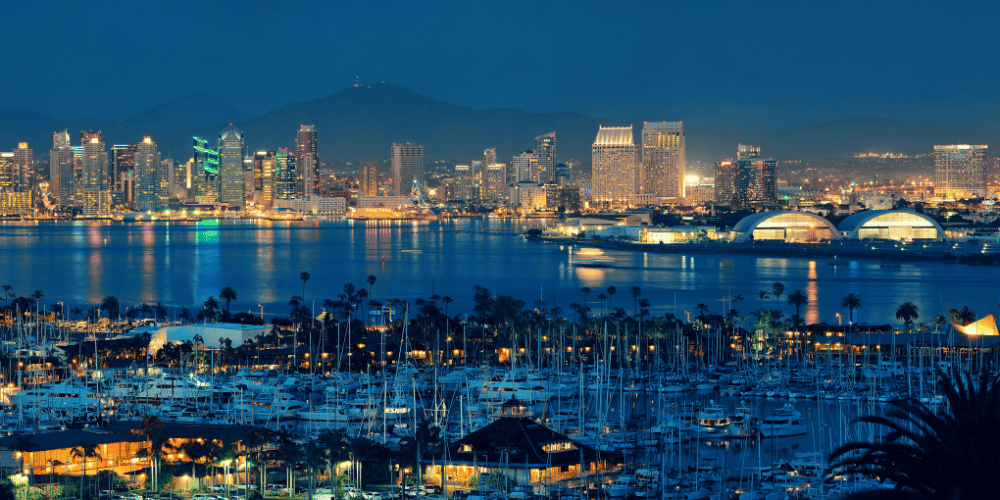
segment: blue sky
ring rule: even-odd
[[[780,126],[859,116],[882,116],[912,120],[936,120],[954,126],[991,125],[1000,115],[996,33],[1000,10],[990,3],[890,2],[677,2],[667,1],[565,2],[344,2],[248,1],[95,2],[57,1],[8,5],[0,45],[6,68],[0,89],[0,108],[24,107],[59,117],[124,118],[167,99],[197,91],[210,92],[253,114],[284,104],[318,98],[346,88],[359,76],[362,82],[389,81],[445,101],[477,108],[510,107],[539,112],[569,110],[610,117],[644,116]]]

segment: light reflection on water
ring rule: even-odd
[[[509,234],[540,226],[541,221],[467,220],[435,222],[413,221],[318,221],[286,222],[216,221],[155,223],[57,222],[0,224],[0,280],[22,296],[40,288],[49,304],[63,300],[69,308],[98,303],[104,295],[118,295],[124,305],[158,301],[170,306],[197,306],[226,286],[235,288],[240,299],[233,303],[234,310],[256,310],[260,302],[268,314],[287,314],[288,297],[303,293],[299,273],[307,270],[312,276],[306,287],[306,300],[336,299],[348,281],[362,287],[368,274],[378,277],[373,290],[375,300],[425,298],[435,293],[455,299],[449,310],[462,314],[472,311],[471,288],[478,285],[534,303],[541,289],[547,304],[568,311],[570,303],[583,303],[582,287],[591,287],[587,305],[596,311],[600,307],[597,295],[612,284],[622,291],[639,285],[655,316],[671,312],[676,297],[678,317],[693,311],[698,303],[708,304],[711,314],[722,314],[726,296],[740,294],[747,300],[729,305],[745,316],[759,307],[758,293],[781,281],[786,289],[780,301],[766,300],[763,307],[780,308],[788,318],[795,312],[787,303],[787,294],[801,288],[810,298],[802,313],[807,322],[836,322],[835,312],[847,316],[839,301],[847,292],[860,295],[864,306],[855,312],[856,322],[893,323],[895,306],[905,299],[916,303],[922,320],[966,304],[982,315],[994,311],[999,270],[995,267],[903,263],[901,268],[880,268],[878,261],[854,261],[848,266],[830,266],[823,260],[716,254],[693,255],[608,251],[617,261],[610,268],[579,268],[569,264],[570,246],[529,242]]]

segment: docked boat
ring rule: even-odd
[[[613,265],[615,259],[599,249],[595,248],[582,248],[573,255],[572,264],[581,267],[609,267]]]
[[[74,411],[84,411],[92,415],[106,411],[114,406],[114,402],[107,394],[99,393],[87,386],[70,380],[19,391],[8,396],[11,404],[23,408],[33,408],[60,409]]]
[[[726,435],[731,422],[723,407],[715,403],[714,400],[710,400],[709,404],[704,407],[699,416],[698,424],[701,437],[722,437]]]
[[[759,429],[761,437],[768,438],[776,438],[793,436],[806,434],[808,429],[799,412],[793,408],[789,403],[780,408],[773,411],[771,415],[762,420]]]

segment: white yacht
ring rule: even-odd
[[[758,429],[762,438],[774,438],[801,435],[807,433],[807,425],[803,420],[800,413],[789,404],[787,404],[782,407],[773,411],[771,415],[762,420]]]
[[[714,400],[710,400],[709,404],[704,407],[700,412],[698,422],[700,430],[701,437],[721,437],[727,435],[729,426],[731,422],[723,407],[715,403]]]
[[[89,412],[105,411],[115,405],[114,401],[106,394],[98,393],[88,386],[68,380],[62,382],[40,386],[36,388],[19,391],[8,395],[11,405],[26,408],[65,409],[73,410],[85,410]]]
[[[522,373],[511,372],[498,379],[494,379],[486,382],[480,392],[479,398],[485,401],[497,403],[502,403],[514,398],[520,401],[529,403],[547,401],[553,397],[547,386],[548,382],[544,377],[536,373]]]

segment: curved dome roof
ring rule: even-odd
[[[755,229],[793,229],[826,228],[830,231],[829,239],[840,239],[840,235],[836,228],[826,219],[814,213],[794,211],[767,211],[753,214],[744,218],[737,223],[731,231],[743,234],[738,237],[738,241],[749,241]]]
[[[945,238],[944,229],[934,220],[926,215],[912,211],[894,210],[867,210],[852,215],[845,219],[839,224],[838,228],[847,238],[856,239],[868,237],[895,239],[909,238],[924,239]]]

